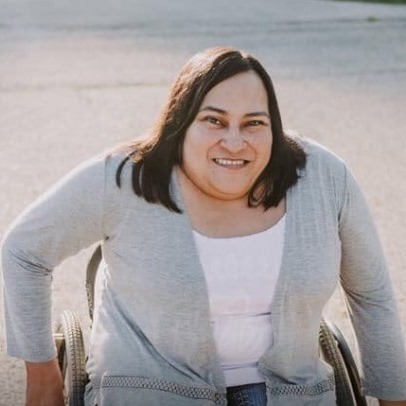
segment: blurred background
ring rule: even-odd
[[[390,267],[401,311],[403,324],[406,328],[406,254],[404,247],[406,232],[406,168],[404,162],[406,147],[406,6],[365,2],[322,0],[206,0],[202,3],[183,0],[69,0],[0,0],[0,238],[15,217],[40,194],[78,163],[120,142],[139,136],[152,124],[163,104],[173,78],[187,59],[201,49],[217,45],[232,45],[250,52],[263,62],[273,77],[285,127],[317,140],[333,150],[347,161],[361,184],[373,211]],[[66,308],[84,310],[84,272],[90,249],[63,263],[54,273],[54,320]],[[5,357],[3,331],[0,326],[0,406],[24,405],[24,362]],[[351,341],[344,305],[337,292],[326,310],[327,314],[344,329]]]

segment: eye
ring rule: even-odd
[[[218,118],[214,116],[208,116],[204,118],[204,122],[205,121],[215,126],[217,126],[219,127],[224,125],[222,121]]]
[[[247,124],[247,126],[252,127],[267,126],[267,123],[261,120],[250,120]]]

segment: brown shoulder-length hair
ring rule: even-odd
[[[182,166],[182,153],[186,131],[195,118],[206,94],[217,84],[237,74],[249,71],[255,71],[261,79],[267,92],[272,134],[273,138],[271,159],[250,190],[247,201],[249,208],[261,205],[266,209],[278,205],[288,189],[298,181],[298,169],[305,167],[306,156],[299,144],[284,134],[279,108],[271,78],[259,61],[252,56],[230,47],[217,47],[204,50],[192,57],[180,71],[171,88],[167,103],[147,138],[135,141],[125,147],[126,156],[119,166],[116,175],[117,186],[121,187],[121,174],[124,166],[129,160],[132,164],[132,186],[136,195],[141,196],[148,202],[161,204],[175,212],[181,212],[170,194],[170,181],[173,168],[177,165]]]

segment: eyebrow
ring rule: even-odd
[[[216,112],[224,115],[228,113],[224,110],[216,107],[211,106],[207,106],[200,110],[199,112],[207,111],[211,111]],[[265,116],[268,118],[270,118],[269,114],[265,112],[261,111],[257,111],[259,112],[253,112],[245,114],[244,116],[248,117],[261,116]]]

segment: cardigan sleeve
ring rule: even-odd
[[[105,182],[104,158],[97,158],[86,162],[74,170],[24,211],[11,226],[2,243],[2,268],[4,284],[4,312],[6,332],[6,347],[8,355],[34,362],[44,362],[57,356],[52,335],[51,314],[51,290],[52,270],[66,258],[97,241],[103,240],[103,223],[102,219]]]
[[[388,400],[401,400],[406,399],[406,362],[402,329],[394,293],[383,252],[373,220],[365,199],[356,181],[350,171],[345,167],[345,185],[339,218],[339,230],[342,248],[341,273],[341,284],[344,291],[347,305],[359,348],[361,364],[361,377],[364,394],[377,398]]]

